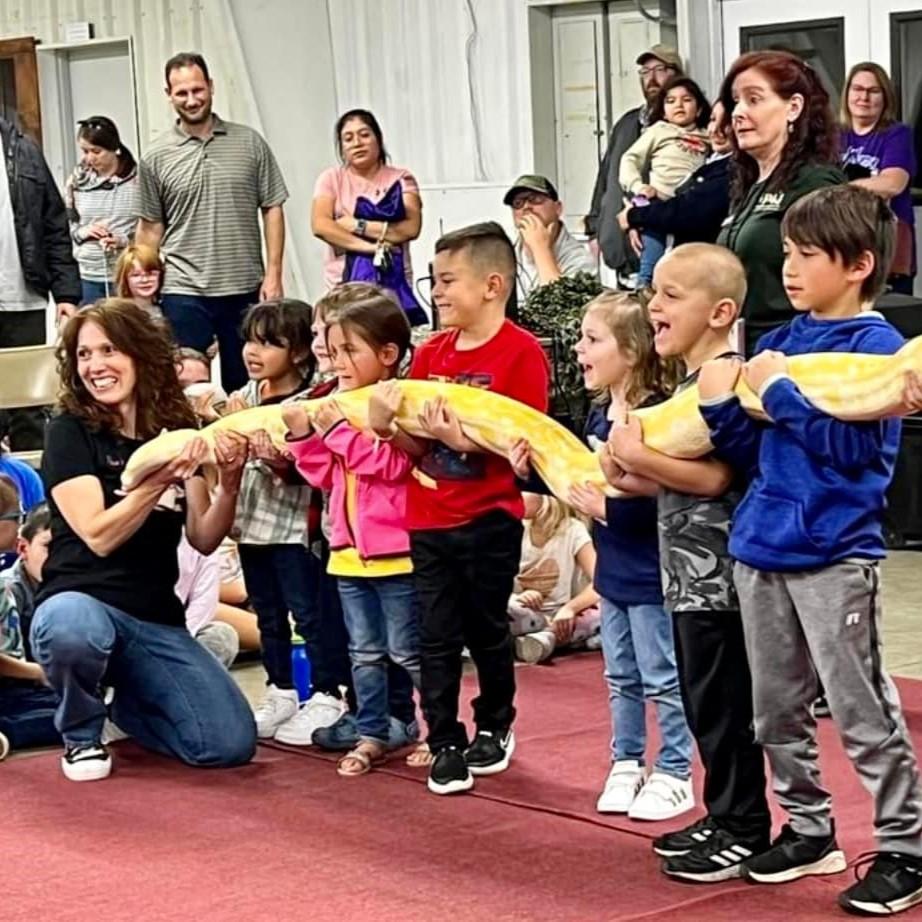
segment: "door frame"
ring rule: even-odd
[[[37,41],[33,35],[0,40],[0,58],[12,58],[14,63],[14,78],[17,106],[18,127],[41,147],[42,139],[41,104],[38,77],[38,69],[36,53]]]

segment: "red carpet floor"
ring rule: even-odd
[[[408,769],[397,755],[368,777],[341,780],[326,756],[265,745],[252,765],[231,771],[192,770],[124,743],[115,746],[116,770],[107,782],[77,786],[63,779],[53,754],[9,761],[0,766],[4,797],[0,836],[3,864],[0,921],[45,919],[67,922],[177,922],[313,920],[574,920],[809,920],[836,917],[835,894],[851,881],[851,873],[779,887],[753,887],[740,882],[708,886],[680,885],[661,876],[649,842],[659,827],[597,816],[593,805],[607,768],[607,707],[598,655],[568,657],[551,666],[519,669],[518,752],[509,773],[479,780],[472,795],[439,799],[423,789],[424,773]],[[870,802],[848,767],[832,726],[825,720],[821,740],[826,780],[834,795],[840,842],[852,860],[869,845]],[[903,681],[900,688],[913,731],[922,734],[922,682]]]

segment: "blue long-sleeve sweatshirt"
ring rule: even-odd
[[[806,399],[789,377],[783,376],[772,381],[762,394],[762,403],[772,423],[761,425],[746,415],[736,397],[700,408],[709,427],[716,455],[740,470],[754,475],[732,523],[729,545],[731,556],[757,570],[795,572],[822,567],[850,557],[875,560],[885,556],[881,522],[887,488],[892,477],[900,440],[900,421],[843,422],[820,411]],[[865,312],[855,317],[838,320],[819,320],[805,314],[761,338],[756,351],[775,350],[790,356],[811,353],[834,352],[894,354],[905,341],[898,331],[877,312]]]
[[[606,525],[594,520],[592,533],[597,559],[594,587],[608,601],[624,605],[663,604],[663,598],[659,562],[656,498],[650,497],[635,497],[622,499],[607,498],[606,503]],[[595,450],[607,439],[612,422],[607,418],[608,405],[594,405],[587,419],[585,430],[587,443]]]

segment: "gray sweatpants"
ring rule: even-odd
[[[922,856],[922,793],[916,761],[895,688],[881,661],[879,576],[877,564],[866,560],[846,560],[822,569],[798,573],[762,572],[737,562],[733,576],[740,600],[746,647],[752,673],[755,734],[767,754],[772,771],[774,791],[797,833],[814,836],[828,835],[831,829],[831,798],[821,785],[817,761],[816,724],[811,707],[822,681],[832,716],[848,755],[874,802],[874,826],[880,849]]]

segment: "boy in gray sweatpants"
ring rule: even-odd
[[[881,520],[899,446],[900,421],[842,422],[808,401],[787,373],[787,357],[811,353],[843,352],[893,354],[904,344],[901,335],[879,314],[869,309],[884,287],[893,247],[893,218],[887,205],[873,193],[851,185],[815,191],[792,206],[783,220],[785,289],[800,317],[761,338],[755,357],[741,369],[747,385],[759,395],[770,422],[764,425],[749,418],[732,392],[741,370],[740,362],[722,362],[702,370],[698,385],[701,405],[718,457],[752,472],[753,478],[734,520],[729,543],[752,676],[755,731],[771,765],[774,792],[791,819],[769,850],[746,860],[743,873],[751,882],[774,883],[845,870],[845,858],[836,841],[829,794],[820,784],[813,703],[821,681],[849,758],[873,798],[878,851],[864,877],[840,894],[839,905],[856,914],[889,915],[922,902],[922,793],[916,761],[895,689],[881,662],[878,560],[885,556]],[[907,403],[915,391],[907,384]]]

